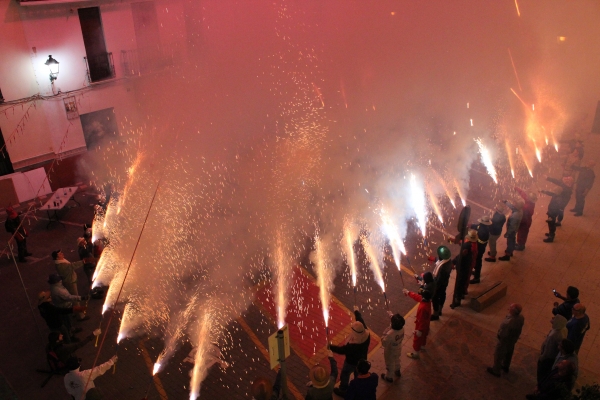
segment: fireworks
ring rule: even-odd
[[[508,159],[512,177],[515,178],[514,160],[513,159],[512,150],[508,141],[508,140],[509,139],[505,140],[505,146]]]
[[[325,326],[328,327],[329,315],[329,308],[331,293],[330,293],[333,288],[333,272],[331,267],[327,261],[323,244],[318,234],[315,237],[315,245],[314,260],[317,279],[322,307]]]
[[[477,138],[475,141],[479,148],[479,152],[481,156],[482,161],[488,173],[496,184],[498,183],[495,167],[494,167],[491,156],[487,148],[483,144],[481,139]]]
[[[385,294],[385,284],[383,278],[382,272],[378,255],[376,254],[375,250],[365,235],[361,237],[361,242],[366,253],[370,263],[369,265],[375,276],[375,280]]]
[[[429,186],[428,184],[427,187],[427,193],[430,200],[430,202],[433,208],[435,213],[442,224],[444,223],[441,210],[437,200],[437,198]]]
[[[457,192],[461,200],[463,207],[466,206],[466,197],[464,193],[463,192],[461,187],[456,179],[454,179],[454,183],[457,190]]]
[[[344,235],[343,244],[342,248],[346,257],[346,260],[350,268],[352,283],[353,287],[356,287],[357,277],[357,270],[356,263],[353,246],[355,238],[353,231],[354,230],[351,223],[346,219],[344,223]]]
[[[206,376],[207,372],[206,366],[208,349],[211,344],[210,333],[212,320],[211,316],[212,310],[210,305],[208,305],[198,322],[199,327],[198,331],[196,351],[194,359],[194,367],[192,371],[192,375],[190,385],[190,400],[196,400],[200,394],[200,385]]]
[[[415,212],[418,225],[424,238],[426,236],[427,216],[425,194],[422,186],[418,183],[414,174],[411,174],[410,183],[410,194],[411,204],[414,211]]]
[[[154,362],[153,371],[152,376],[153,374],[153,376],[157,374],[160,370],[162,365],[160,363],[156,362],[155,364]]]
[[[284,252],[281,234],[278,235],[276,254],[276,264],[275,268],[276,276],[276,294],[277,316],[277,324],[278,328],[284,327],[285,323],[286,312],[288,301],[287,293],[289,288],[289,284],[290,266],[286,259]]]

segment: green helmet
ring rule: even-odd
[[[445,246],[439,246],[437,250],[437,254],[439,259],[442,260],[447,260],[451,258],[451,253],[449,249]]]

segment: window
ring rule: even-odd
[[[79,18],[86,52],[85,58],[88,70],[88,78],[90,82],[97,82],[114,77],[114,67],[112,57],[112,53],[107,52],[100,13],[99,7],[90,7],[88,8],[82,8],[78,9]]]

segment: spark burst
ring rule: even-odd
[[[479,148],[479,152],[481,156],[483,164],[484,164],[488,173],[496,184],[498,183],[496,172],[495,168],[493,164],[492,158],[487,147],[483,144],[481,139],[477,138],[475,141]]]
[[[422,186],[418,183],[414,174],[411,174],[410,182],[411,190],[411,204],[414,211],[416,215],[417,222],[423,237],[427,236],[426,235],[427,214],[426,205],[425,194]]]
[[[361,236],[361,242],[369,260],[369,265],[375,276],[375,280],[385,294],[385,285],[378,256],[375,251],[373,247],[366,236]]]
[[[342,248],[344,252],[347,262],[350,268],[352,283],[353,287],[356,287],[357,279],[357,270],[356,263],[353,246],[356,236],[354,233],[354,229],[351,222],[346,218],[344,225],[344,236]]]
[[[207,374],[207,357],[208,349],[211,344],[210,335],[213,311],[210,304],[206,308],[202,316],[198,321],[199,331],[197,341],[196,353],[194,359],[194,367],[192,371],[192,375],[190,385],[190,400],[197,400],[200,394],[200,386]]]
[[[319,288],[320,297],[325,325],[328,328],[329,314],[329,308],[331,293],[332,288],[333,290],[333,271],[326,258],[324,246],[318,234],[315,237],[315,260],[314,260],[316,269],[317,281]]]

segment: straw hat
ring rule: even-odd
[[[484,225],[491,225],[492,223],[492,222],[489,216],[484,216],[480,218],[479,217],[478,222]]]
[[[369,336],[369,333],[362,323],[359,321],[352,322],[349,343],[354,343],[359,344],[365,342]]]
[[[465,240],[468,241],[473,242],[477,242],[477,231],[473,229],[469,229],[468,232],[469,233],[465,236]]]
[[[325,368],[322,365],[318,364],[313,366],[309,372],[309,376],[314,388],[322,388],[326,387],[329,383],[330,379],[328,374]]]

